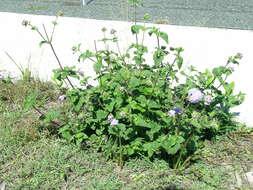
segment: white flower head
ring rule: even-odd
[[[197,103],[203,99],[204,94],[199,90],[195,88],[193,88],[189,90],[188,93],[188,101],[192,103]]]
[[[175,110],[171,110],[168,112],[168,116],[173,117],[177,116],[176,115],[176,111]]]

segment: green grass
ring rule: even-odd
[[[106,159],[103,153],[99,153],[92,149],[81,148],[73,144],[68,143],[62,139],[49,133],[45,130],[38,130],[40,123],[37,112],[31,112],[25,113],[22,106],[26,97],[36,89],[39,93],[41,98],[45,98],[48,103],[56,102],[59,94],[50,83],[44,83],[33,80],[29,82],[25,81],[19,81],[14,84],[4,84],[0,82],[0,174],[0,183],[5,182],[8,189],[36,190],[41,189],[66,189],[76,190],[83,189],[94,190],[92,189],[111,190],[121,189],[128,190],[136,189],[175,190],[228,190],[232,189],[245,190],[250,189],[249,184],[244,180],[241,187],[237,187],[235,176],[236,173],[242,176],[243,181],[243,173],[247,172],[252,169],[253,159],[253,143],[252,132],[242,129],[234,135],[221,137],[215,142],[205,141],[206,147],[197,155],[194,163],[184,171],[171,170],[165,160],[155,160],[152,162],[144,158],[132,159],[127,162],[122,170],[117,165],[114,161]]]

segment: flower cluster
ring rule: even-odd
[[[182,112],[182,110],[180,108],[176,107],[175,107],[168,112],[168,116],[173,117],[175,117],[177,114],[181,114]]]
[[[114,126],[118,125],[119,121],[116,119],[115,119],[113,115],[109,115],[107,119],[110,121],[110,126]]]
[[[213,101],[213,97],[209,95],[204,96],[204,94],[199,90],[195,88],[193,88],[189,90],[188,93],[188,101],[191,103],[197,103],[201,101],[202,100],[204,100],[204,104],[206,105],[210,105]]]
[[[202,100],[202,99],[204,95],[201,91],[195,88],[193,88],[189,90],[188,93],[188,101],[192,103],[197,103]]]

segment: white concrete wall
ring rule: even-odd
[[[240,120],[250,125],[253,125],[253,117],[251,114],[253,103],[253,89],[252,84],[253,80],[252,73],[253,53],[252,49],[253,39],[253,31],[234,30],[196,27],[189,27],[166,25],[160,25],[161,30],[167,32],[169,36],[171,46],[182,47],[185,49],[184,56],[186,65],[191,64],[201,69],[222,65],[226,62],[228,57],[237,53],[242,53],[243,57],[241,64],[233,75],[233,79],[236,81],[237,89],[247,94],[245,102],[237,110],[241,112]],[[22,22],[25,18],[40,27],[43,22],[50,30],[52,27],[51,21],[53,21],[55,17],[7,13],[0,12],[0,21],[1,25],[0,34],[0,71],[4,70],[14,76],[20,75],[19,71],[5,54],[4,51],[8,52],[18,63],[26,67],[30,56],[29,66],[35,75],[48,81],[52,75],[52,69],[57,68],[57,63],[48,46],[39,47],[40,38],[36,33],[21,25]],[[69,65],[73,64],[85,71],[86,74],[93,75],[92,68],[92,64],[88,63],[82,64],[77,64],[77,56],[73,55],[71,50],[72,46],[82,42],[82,49],[94,49],[94,40],[101,39],[102,35],[101,28],[105,26],[109,30],[112,28],[116,29],[119,37],[121,39],[120,44],[123,49],[127,47],[134,39],[130,31],[131,23],[123,22],[97,20],[63,17],[59,19],[59,24],[56,29],[54,42],[56,50],[61,60],[64,65]],[[149,46],[153,46],[151,40],[147,40]],[[100,41],[98,48],[103,45]]]

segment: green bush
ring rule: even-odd
[[[108,31],[103,27],[104,37],[101,41],[105,44],[105,49],[93,51],[87,50],[82,52],[79,45],[73,47],[73,51],[79,55],[78,62],[89,60],[94,62],[93,68],[96,73],[97,85],[91,85],[87,77],[72,67],[61,67],[54,71],[54,78],[62,88],[65,80],[73,87],[67,91],[66,96],[68,104],[68,111],[62,116],[64,125],[59,128],[58,132],[63,138],[79,144],[96,146],[98,150],[106,153],[109,158],[117,159],[121,167],[124,161],[133,156],[144,156],[149,158],[160,157],[166,159],[172,168],[183,168],[191,159],[193,154],[200,149],[204,140],[228,133],[236,128],[235,114],[231,112],[231,108],[242,103],[244,95],[234,93],[234,82],[228,82],[228,76],[231,75],[241,56],[240,54],[229,58],[226,64],[203,72],[198,71],[192,65],[187,69],[182,69],[183,63],[182,48],[168,47],[169,41],[167,33],[163,32],[158,28],[141,25],[132,25],[131,30],[132,34],[136,36],[136,42],[130,45],[126,52],[122,53],[119,47],[117,34],[115,30]],[[144,43],[145,35],[155,36],[156,49],[150,51]],[[78,88],[71,84],[71,78],[78,79],[82,88]],[[52,39],[46,38],[41,44],[45,43],[50,45],[53,50]],[[152,53],[153,60],[150,64],[144,57]],[[115,44],[119,51],[114,51],[109,48],[110,44]],[[38,32],[38,28],[33,26],[26,22],[33,29]],[[54,119],[51,114],[50,119]]]

